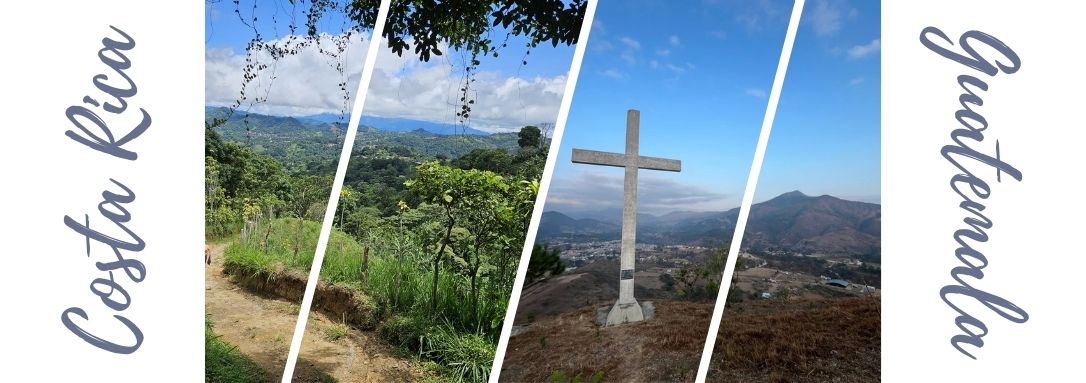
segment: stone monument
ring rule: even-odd
[[[572,149],[572,162],[586,164],[620,167],[625,168],[624,183],[624,198],[622,222],[619,286],[619,298],[608,314],[606,324],[610,326],[624,323],[641,321],[646,318],[642,308],[634,298],[634,271],[636,247],[636,219],[637,215],[636,202],[638,169],[646,169],[679,172],[681,168],[681,161],[677,160],[642,156],[638,155],[639,111],[631,109],[627,113],[626,142],[625,153],[615,153],[576,149]]]

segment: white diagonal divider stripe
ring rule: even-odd
[[[382,0],[380,6],[367,51],[355,102],[353,107],[338,164],[316,249],[300,308],[288,356],[282,377],[282,383],[290,383],[295,368],[314,295],[328,243],[345,175],[356,137],[358,127],[382,38],[385,23],[390,5],[390,0]]]
[[[795,0],[787,30],[779,62],[777,67],[751,168],[749,174],[737,222],[729,248],[728,255],[710,325],[699,365],[696,383],[704,383],[708,372],[727,297],[730,287],[730,283],[734,270],[760,173],[764,156],[777,108],[801,16],[805,0]]]
[[[564,130],[567,118],[593,22],[593,17],[597,4],[597,0],[589,0],[582,24],[577,46],[574,53],[566,86],[558,114],[549,152],[534,207],[529,227],[526,234],[524,246],[507,309],[500,338],[495,353],[489,383],[497,383],[499,378],[512,327],[527,271],[528,264],[543,210]]]

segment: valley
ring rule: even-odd
[[[565,270],[561,273],[541,272],[542,278],[529,281],[522,293],[504,367],[501,380],[515,381],[581,377],[582,381],[598,375],[609,381],[692,381],[719,286],[727,248],[738,210],[720,212],[677,212],[661,215],[639,214],[635,294],[639,302],[653,302],[657,318],[628,325],[604,328],[597,325],[597,311],[610,306],[618,298],[619,211],[544,212],[536,243],[556,252]],[[879,234],[881,214],[879,205],[791,192],[752,206],[748,228],[732,280],[710,381],[863,381],[878,371],[879,312],[881,263]],[[787,334],[798,325],[810,333],[794,343]],[[637,356],[622,354],[614,342],[638,348]],[[800,363],[795,369],[779,368],[777,363]],[[847,341],[837,347],[832,344],[838,335]],[[847,364],[851,367],[835,371],[831,366]],[[736,356],[753,347],[753,355]],[[795,320],[808,321],[800,326]]]
[[[744,243],[736,268],[736,280],[729,297],[730,301],[777,298],[833,298],[879,294],[881,263],[879,239],[880,210],[878,205],[844,200],[829,196],[811,197],[798,192],[791,192],[752,206]],[[651,280],[674,279],[682,268],[703,262],[705,254],[729,238],[739,209],[722,212],[675,212],[659,216],[638,214],[638,284],[646,279],[639,276],[644,272]],[[617,259],[620,227],[616,212],[582,212],[579,219],[556,211],[544,212],[536,242],[559,250],[567,270],[585,266],[597,261]]]

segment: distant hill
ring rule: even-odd
[[[603,240],[618,239],[621,228],[619,224],[611,222],[606,222],[591,218],[575,219],[556,211],[549,211],[542,214],[537,236],[538,238],[577,237],[582,237],[588,239],[596,239]]]
[[[305,121],[321,123],[332,123],[336,122],[341,123],[345,125],[349,122],[350,114],[332,113],[322,113],[320,114],[296,117],[299,119]]]
[[[361,125],[371,126],[383,131],[398,132],[405,132],[422,130],[439,135],[470,135],[483,136],[490,135],[490,133],[472,128],[467,126],[462,126],[454,124],[438,123],[417,120],[398,118],[389,118],[364,115],[361,119]]]
[[[799,252],[856,255],[878,254],[880,250],[881,207],[877,204],[849,201],[826,195],[815,197],[794,191],[752,206],[744,239],[744,248],[759,250],[781,249]],[[674,212],[663,215],[638,214],[638,241],[645,243],[718,245],[729,240],[738,219],[739,208],[722,212]],[[537,236],[539,243],[561,238],[568,240],[611,240],[619,237],[621,212],[616,210],[582,213],[579,219],[554,211],[544,213]]]
[[[409,148],[428,157],[443,156],[447,158],[457,158],[475,149],[490,149],[499,148],[504,149],[511,153],[516,153],[519,149],[517,133],[498,133],[487,135],[442,135],[420,129],[404,132],[390,132],[367,126],[360,126],[356,142],[356,150],[367,145],[398,146]]]
[[[291,171],[300,171],[313,167],[315,163],[325,164],[338,158],[347,125],[338,122],[338,115],[326,114],[303,117],[272,116],[238,111],[232,114],[228,120],[216,129],[226,140],[242,143],[251,148],[254,152],[269,155],[283,163]],[[488,149],[501,148],[513,153],[519,150],[517,133],[504,133],[490,134],[472,129],[453,134],[450,130],[431,123],[408,120],[400,119],[378,119],[376,123],[389,122],[394,129],[406,129],[409,125],[414,127],[406,131],[390,130],[363,124],[359,128],[355,147],[357,151],[366,146],[398,146],[405,147],[423,157],[436,157],[457,158],[475,149]],[[229,114],[229,108],[207,107],[205,111],[205,119],[224,118]],[[435,133],[429,129],[442,131]]]
[[[849,201],[826,195],[814,197],[795,191],[780,196],[752,207],[744,239],[749,248],[780,248],[797,251],[842,254],[868,254],[880,251],[881,221],[881,207],[877,204]],[[728,213],[734,217],[738,217],[738,210],[734,209]]]
[[[487,132],[466,126],[444,123],[438,123],[411,119],[364,116],[360,119],[360,125],[372,127],[381,131],[392,132],[401,132],[424,131],[439,135],[462,135],[485,136],[492,134]],[[312,115],[292,117],[286,116],[274,116],[236,111],[231,120],[240,120],[245,118],[265,120],[270,119],[285,119],[294,120],[294,128],[313,127],[328,124],[338,123],[344,127],[349,123],[350,114],[332,113],[324,113]],[[230,108],[207,106],[204,113],[208,116],[222,117],[228,113]]]

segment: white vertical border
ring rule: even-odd
[[[526,274],[530,257],[552,177],[573,96],[580,70],[584,54],[592,27],[597,0],[588,0],[587,10],[583,20],[577,46],[575,50],[556,124],[545,168],[540,183],[540,189],[535,202],[530,224],[525,239],[524,246],[515,279],[498,345],[496,349],[489,380],[490,383],[497,383],[499,378],[513,323]]]
[[[317,286],[339,199],[339,195],[353,148],[359,123],[375,64],[391,0],[381,0],[376,21],[374,26],[357,92],[358,97],[354,103],[337,168],[315,253],[295,328],[287,360],[282,376],[281,383],[290,383],[295,368],[314,295]]]
[[[203,132],[204,94],[203,1],[152,2],[127,0],[105,2],[7,3],[0,31],[9,38],[3,54],[4,92],[0,104],[6,123],[0,146],[5,220],[0,221],[4,248],[7,292],[0,317],[0,374],[0,381],[71,382],[138,382],[157,381],[200,382],[204,371],[204,265],[196,257],[204,242],[203,179],[204,137]],[[84,106],[104,120],[101,128],[88,118],[76,118],[95,135],[112,141],[128,134],[142,118],[141,108],[151,117],[149,129],[121,146],[138,154],[136,161],[120,159],[90,148],[65,136],[67,130],[89,138],[65,116],[67,107]],[[134,345],[134,336],[114,315],[124,316],[138,326],[144,337],[139,349],[129,354],[115,354],[90,345],[62,324],[62,312],[71,307],[84,309],[87,319],[72,314],[72,322],[97,337],[126,346]],[[98,284],[98,292],[112,293],[107,299],[91,292],[90,283],[97,278],[110,279],[109,273],[95,267],[98,262],[118,261],[118,257],[143,263],[142,283],[133,281],[121,268],[112,271],[116,287]],[[103,241],[91,240],[64,225],[65,215],[84,225],[89,214],[90,229],[129,243],[138,235],[145,247],[114,249]],[[98,209],[105,191],[126,195],[110,178],[129,187],[135,200],[101,207],[119,216],[116,225]],[[136,45],[99,56],[105,38],[122,42],[129,40],[110,27],[124,31]],[[131,80],[133,95],[123,95],[124,104],[108,94],[104,87],[128,88]],[[113,113],[82,100],[86,95],[101,104],[126,105],[124,112]],[[124,310],[105,307],[103,298],[125,304]],[[126,62],[115,70],[102,61],[105,57]]]
[[[706,379],[730,286],[731,278],[733,274],[759,177],[765,152],[778,105],[780,95],[798,28],[805,0],[795,0],[778,65],[772,86],[770,96],[745,190],[736,226],[729,249],[726,264],[700,362],[696,383],[704,383]]]

